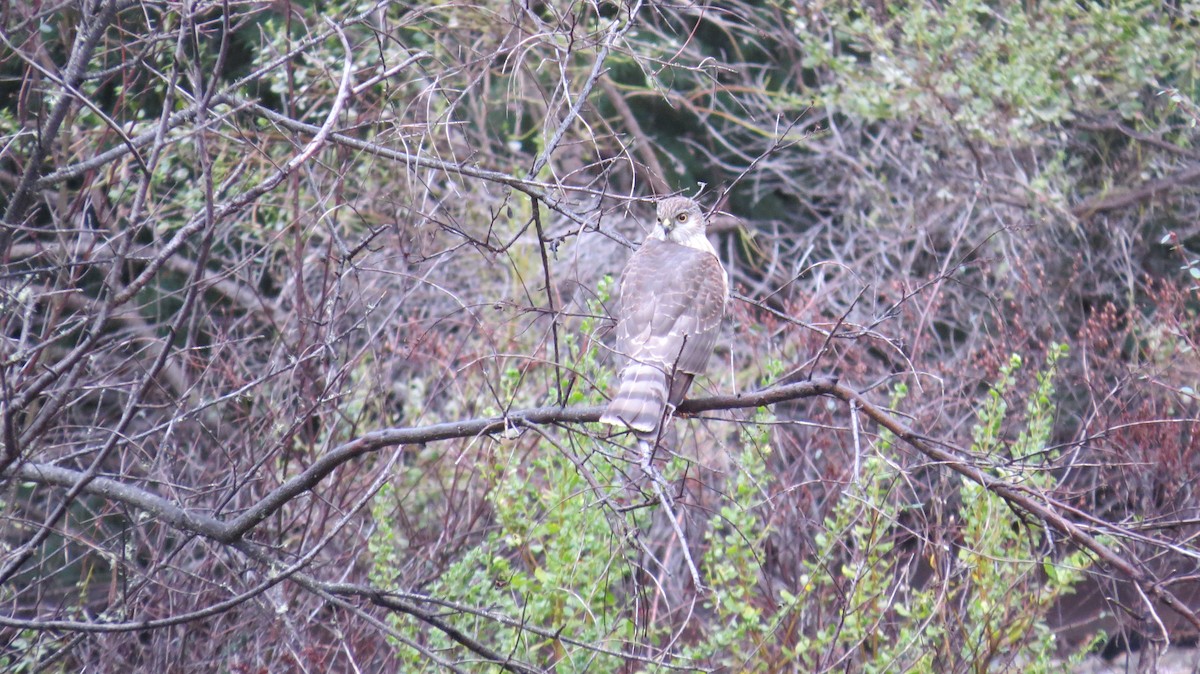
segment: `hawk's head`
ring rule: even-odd
[[[651,236],[683,245],[709,251],[711,247],[705,235],[706,224],[703,213],[699,205],[691,199],[677,196],[664,199],[658,202],[655,227]]]

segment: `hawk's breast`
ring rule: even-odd
[[[629,260],[622,275],[618,309],[617,346],[622,353],[632,359],[694,374],[702,372],[712,351],[723,315],[728,292],[725,272],[716,256],[709,252],[657,239],[648,239]]]

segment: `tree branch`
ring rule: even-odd
[[[75,100],[73,96],[63,95],[58,101],[41,130],[39,140],[27,162],[16,190],[12,193],[0,227],[0,260],[7,259],[7,250],[17,229],[24,218],[33,195],[36,179],[57,137],[61,126]],[[90,16],[86,29],[78,34],[62,79],[66,86],[74,90],[82,83],[89,62],[101,38],[117,14],[117,4],[115,0],[111,0],[98,7],[98,12]]]
[[[1131,206],[1138,203],[1149,200],[1160,194],[1179,188],[1200,180],[1200,166],[1194,166],[1161,179],[1146,182],[1138,187],[1088,199],[1071,209],[1072,214],[1081,220],[1085,220],[1100,212],[1115,210]]]
[[[1149,595],[1161,601],[1200,630],[1200,618],[1156,579],[1098,541],[1093,533],[1097,527],[1081,525],[1066,518],[1061,512],[1070,510],[1043,494],[1029,490],[991,475],[982,469],[927,439],[868,401],[858,393],[842,385],[835,384],[826,392],[848,403],[857,404],[867,416],[928,457],[994,493],[1012,506],[1019,508],[1040,519],[1048,527],[1066,536],[1076,544],[1094,554],[1104,565],[1128,578]],[[1124,535],[1123,531],[1115,525],[1104,525],[1110,534]]]
[[[313,488],[336,468],[360,456],[383,448],[502,433],[528,425],[597,422],[604,409],[601,405],[566,407],[548,406],[515,411],[503,416],[472,419],[412,428],[391,428],[367,433],[330,451],[301,473],[288,480],[231,522],[194,513],[171,501],[110,478],[98,477],[85,484],[83,491],[145,511],[176,528],[228,544],[241,544],[241,538],[258,524],[300,494]],[[868,417],[929,458],[996,494],[1008,503],[1040,519],[1048,527],[1095,555],[1103,565],[1131,580],[1148,595],[1160,601],[1200,630],[1200,619],[1180,599],[1144,570],[1099,542],[1095,536],[1103,533],[1123,535],[1123,529],[1112,524],[1090,525],[1072,521],[1063,514],[1072,510],[1052,499],[996,477],[964,458],[965,451],[933,442],[834,378],[826,378],[794,383],[746,394],[689,399],[677,408],[681,414],[766,406],[800,399],[828,395],[857,406]],[[78,485],[83,472],[45,464],[25,463],[1,473],[6,477],[14,477],[31,482],[66,487]]]

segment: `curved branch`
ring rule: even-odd
[[[868,401],[859,393],[847,387],[835,383],[827,393],[846,402],[858,405],[864,414],[928,457],[994,493],[1010,505],[1019,508],[1040,519],[1048,527],[1067,537],[1077,545],[1095,555],[1104,565],[1128,578],[1149,595],[1164,603],[1196,628],[1200,630],[1200,618],[1160,582],[1142,569],[1102,544],[1090,531],[1096,529],[1070,520],[1062,514],[1067,508],[1047,497],[996,477],[926,438]],[[1114,526],[1113,533],[1123,533]]]
[[[17,187],[10,197],[4,216],[0,223],[0,260],[5,259],[14,234],[23,219],[32,200],[35,182],[58,135],[60,128],[75,100],[73,96],[65,95],[60,98],[40,131],[40,139],[28,160]],[[78,34],[62,79],[65,85],[71,89],[77,88],[83,81],[88,64],[101,38],[117,14],[117,3],[113,0],[102,4],[97,13],[92,15],[86,29]]]
[[[533,180],[545,166],[551,155],[557,148],[566,132],[577,117],[595,85],[604,71],[604,64],[613,45],[635,25],[637,15],[643,3],[639,0],[627,9],[628,15],[623,24],[615,18],[597,54],[593,67],[581,90],[577,93],[575,102],[558,127],[543,151],[535,160],[527,175],[527,179]]]
[[[603,410],[603,405],[566,407],[550,406],[513,411],[505,415],[450,422],[420,427],[383,429],[365,434],[340,445],[322,456],[305,470],[285,482],[231,521],[196,514],[165,498],[111,478],[97,477],[85,491],[144,511],[183,531],[189,531],[226,544],[236,542],[257,525],[297,496],[313,488],[337,468],[360,456],[386,448],[503,433],[528,425],[598,422]],[[749,394],[691,399],[684,402],[677,411],[685,414],[724,409],[756,407],[828,393],[835,379],[791,384]],[[0,475],[42,484],[70,487],[80,479],[82,472],[47,464],[27,462],[4,471]]]
[[[1071,209],[1071,213],[1080,220],[1085,220],[1101,212],[1121,209],[1150,200],[1157,196],[1188,185],[1200,180],[1200,166],[1193,166],[1163,178],[1146,182],[1137,187],[1098,196],[1088,199]]]
[[[514,411],[505,415],[409,428],[390,428],[368,433],[335,448],[298,475],[288,480],[231,522],[197,514],[159,496],[109,478],[98,477],[87,484],[84,490],[147,512],[177,528],[228,544],[240,544],[244,535],[299,494],[308,491],[338,467],[362,455],[385,448],[508,432],[520,426],[596,422],[604,409],[602,405],[566,407],[550,406]],[[688,399],[677,410],[682,414],[765,406],[826,394],[858,407],[862,413],[929,458],[996,494],[1008,503],[1040,519],[1045,525],[1095,555],[1104,565],[1128,578],[1148,595],[1160,601],[1200,630],[1200,619],[1182,601],[1148,573],[1099,542],[1100,527],[1072,521],[1063,514],[1072,510],[1053,500],[996,477],[964,458],[965,452],[931,440],[901,422],[851,388],[838,383],[833,377],[784,385],[753,393]],[[3,477],[15,477],[32,482],[67,487],[77,484],[82,472],[44,464],[25,463],[2,472]],[[1109,533],[1122,533],[1119,529],[1108,524]]]

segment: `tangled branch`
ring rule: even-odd
[[[4,477],[67,488],[75,488],[140,510],[182,531],[200,535],[226,545],[240,545],[255,526],[303,493],[313,489],[334,470],[369,453],[396,446],[418,446],[434,442],[509,433],[527,426],[589,423],[599,421],[603,406],[546,407],[516,410],[500,416],[464,420],[413,428],[391,428],[371,432],[338,446],[230,521],[194,513],[178,504],[115,479],[99,477],[89,480],[79,471],[44,464],[24,463],[3,473]],[[964,451],[932,440],[901,422],[858,392],[831,377],[773,387],[752,393],[688,399],[677,410],[682,415],[770,406],[812,397],[830,396],[845,402],[940,465],[980,485],[1095,555],[1103,564],[1137,584],[1150,596],[1160,600],[1199,629],[1200,619],[1182,601],[1143,570],[1098,540],[1098,535],[1128,535],[1120,526],[1087,524],[1068,518],[1069,508],[1047,496],[994,476],[967,458]],[[142,629],[175,621],[139,621],[101,627],[107,630]],[[55,621],[40,628],[92,630],[97,624]],[[0,619],[0,623],[32,628],[38,623]]]

